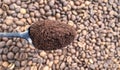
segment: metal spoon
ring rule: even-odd
[[[33,45],[34,47],[35,45],[35,48],[43,50],[52,50],[59,49],[66,46],[72,42],[73,42],[74,39],[76,35],[76,31],[75,28],[74,28],[71,26],[58,21],[44,20],[40,20],[42,21],[39,21],[34,24],[28,28],[25,32],[21,32],[7,33],[0,33],[0,37],[11,37],[9,38],[16,37],[23,38],[27,40],[29,44]],[[39,33],[34,33],[37,32],[40,31]]]
[[[33,45],[32,42],[32,41],[29,35],[29,27],[26,31],[22,32],[18,32],[6,33],[2,33],[1,31],[0,36],[1,37],[9,37],[10,38],[17,37],[25,39],[32,45]]]

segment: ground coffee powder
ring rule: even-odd
[[[40,20],[38,21],[32,25],[31,26],[29,31],[30,37],[32,40],[34,46],[39,49],[44,50],[52,50],[59,49],[66,46],[71,43],[74,39],[76,35],[76,33],[75,29],[71,26],[62,22],[58,21],[48,20]]]

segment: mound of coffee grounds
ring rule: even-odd
[[[48,20],[40,20],[36,22],[37,23],[32,24],[29,31],[30,37],[32,39],[33,45],[37,48],[41,50],[52,50],[59,49],[66,46],[71,43],[74,39],[76,35],[76,33],[75,29],[71,26],[62,22],[58,21]]]

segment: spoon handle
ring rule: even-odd
[[[24,32],[17,32],[5,33],[0,32],[0,37],[9,37],[10,38],[17,37],[26,39],[31,45],[32,43],[32,41],[29,35],[29,31],[28,30]]]
[[[16,32],[12,33],[0,33],[0,37],[11,37],[9,38],[16,37],[21,37],[21,34]]]

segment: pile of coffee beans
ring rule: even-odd
[[[0,0],[0,32],[22,32],[28,29],[32,24],[36,23],[36,21],[41,20],[51,20],[58,21],[56,20],[62,21],[72,26],[76,29],[77,33],[76,37],[73,43],[61,49],[58,49],[49,51],[39,50],[28,44],[26,40],[18,38],[0,38],[0,69],[3,70],[120,70],[120,0]],[[36,34],[40,32],[39,30]],[[44,34],[46,35],[44,36],[50,36],[48,35]],[[54,30],[57,28],[53,28]],[[71,30],[67,30],[65,31],[69,31]],[[64,43],[66,44],[68,41]],[[60,40],[63,38],[59,39]]]

